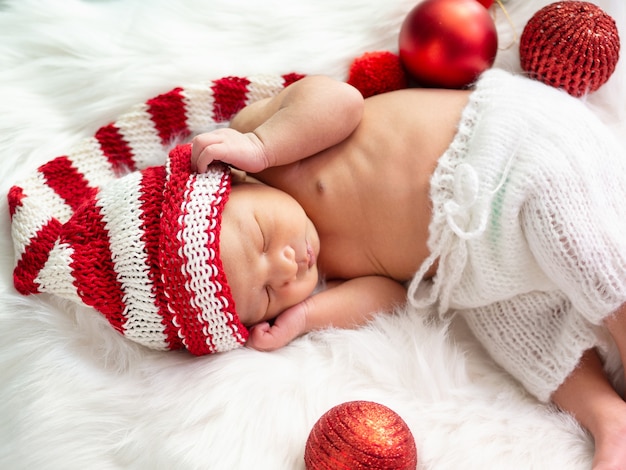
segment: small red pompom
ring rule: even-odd
[[[387,51],[377,51],[375,52],[367,52],[360,57],[354,60],[350,68],[348,82],[360,91],[365,98],[382,93],[396,90],[406,88],[408,84],[406,74],[397,55]]]
[[[583,1],[568,0],[553,3],[536,12],[526,25],[520,40],[520,63],[523,70],[529,72],[530,76],[549,85],[566,90],[569,94],[578,97],[596,90],[607,81],[614,71],[619,58],[620,40],[615,21],[596,5]]]
[[[307,440],[304,457],[306,470],[347,470],[367,468],[381,470],[415,470],[417,463],[417,453],[414,438],[408,426],[399,415],[384,405],[367,401],[353,401],[336,406],[327,411],[314,425]]]

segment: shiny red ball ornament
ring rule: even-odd
[[[480,3],[486,8],[490,8],[493,5],[494,1],[495,0],[476,0]]]
[[[307,470],[342,470],[365,469],[390,470],[415,470],[417,463],[417,453],[414,439],[408,426],[397,413],[385,406],[374,402],[364,401],[351,401],[334,407],[321,416],[312,428],[306,443],[304,459]]]
[[[411,10],[403,22],[399,37],[399,55],[408,72],[420,85],[447,88],[463,88],[475,81],[479,74],[493,65],[497,53],[498,39],[495,24],[488,10],[476,0],[423,0]]]
[[[347,82],[352,85],[360,91],[364,98],[378,94],[405,88],[408,86],[407,76],[398,56],[390,51],[376,51],[372,52],[367,52],[355,59],[351,65]]]
[[[520,39],[520,66],[531,76],[549,85],[566,90],[571,95],[579,97],[596,90],[607,81],[614,71],[619,58],[620,42],[618,31],[615,21],[597,6],[589,2],[569,0],[556,2],[548,5],[536,12],[526,25]]]

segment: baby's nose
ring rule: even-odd
[[[296,260],[295,251],[291,246],[287,246],[278,253],[277,260],[275,267],[276,272],[275,273],[277,281],[282,285],[296,279],[298,270],[298,265]]]

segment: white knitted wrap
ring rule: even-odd
[[[597,330],[604,318],[626,301],[626,157],[608,130],[580,101],[562,92],[534,81],[498,70],[484,73],[463,114],[458,131],[450,147],[442,157],[431,181],[431,193],[433,208],[429,245],[432,254],[409,286],[409,300],[418,307],[437,304],[440,316],[459,311],[475,334],[494,358],[540,400],[546,401],[577,364],[583,352],[593,346],[603,346]],[[433,281],[421,281],[425,271],[438,257],[439,269]]]

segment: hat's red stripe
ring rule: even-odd
[[[282,75],[283,80],[284,84],[284,88],[295,82],[305,77],[305,75],[304,74],[294,73],[288,73],[290,74],[286,74]]]
[[[214,102],[213,119],[217,122],[230,121],[235,114],[245,107],[247,98],[249,80],[242,77],[226,77],[214,81],[211,89],[214,96]]]
[[[43,268],[55,243],[58,238],[62,225],[58,220],[53,218],[36,233],[35,237],[31,239],[14,270],[14,284],[17,290],[22,294],[26,295],[39,292],[35,279]]]
[[[18,186],[14,186],[10,188],[10,189],[7,195],[10,217],[12,219],[18,207],[22,206],[22,201],[25,196],[24,192],[22,188]]]
[[[118,174],[128,170],[132,171],[136,169],[133,157],[133,153],[129,145],[124,139],[118,128],[113,123],[102,127],[96,132],[95,137],[99,143],[102,151],[112,166],[115,172]]]
[[[148,109],[163,144],[167,146],[173,141],[178,138],[183,138],[188,136],[190,132],[187,125],[186,118],[186,112],[182,93],[182,88],[176,88],[168,92],[157,96],[147,101]]]
[[[44,177],[48,186],[52,189],[71,207],[73,211],[76,211],[84,201],[95,196],[97,189],[89,186],[88,182],[83,175],[72,165],[72,161],[66,156],[60,156],[39,167],[39,171]]]
[[[96,204],[96,200],[92,196],[81,208],[63,227],[61,242],[66,242],[73,248],[74,252],[70,265],[78,295],[85,304],[93,307],[104,315],[115,329],[123,333],[123,326],[126,321],[124,314],[125,305],[123,301],[123,292],[115,270],[106,228],[100,208]]]
[[[138,199],[141,201],[142,237],[145,246],[149,270],[148,274],[153,287],[156,301],[155,302],[160,314],[163,318],[164,330],[170,350],[184,348],[181,339],[178,335],[178,330],[172,324],[172,314],[167,307],[167,299],[164,292],[163,281],[159,264],[159,249],[160,225],[163,197],[163,190],[166,174],[164,165],[144,170],[141,183],[141,195]]]

